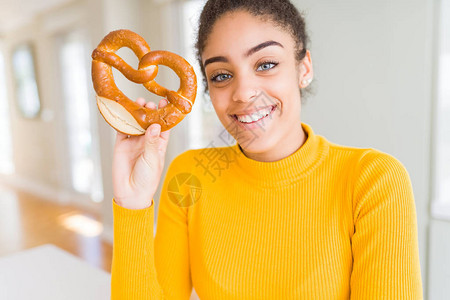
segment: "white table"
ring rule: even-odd
[[[38,300],[109,300],[110,298],[110,274],[102,270],[92,266],[75,256],[51,244],[47,244],[41,246],[0,258],[0,299],[15,300],[25,300],[29,299]]]

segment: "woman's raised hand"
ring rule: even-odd
[[[118,132],[117,133],[114,149],[112,172],[113,182],[113,190],[115,202],[121,206],[130,209],[142,209],[152,205],[152,200],[159,184],[164,166],[165,156],[171,129],[161,133],[161,126],[158,124],[153,124],[146,129],[145,135],[128,137],[128,135]],[[147,104],[143,98],[137,98],[137,103],[150,109],[156,109],[156,104],[150,101]],[[159,107],[163,107],[168,104],[166,98],[159,101]]]

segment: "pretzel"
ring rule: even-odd
[[[128,30],[115,30],[105,36],[92,54],[92,77],[93,85],[97,95],[96,97],[98,109],[106,121],[116,130],[128,135],[142,135],[151,124],[156,123],[161,124],[161,131],[169,130],[180,122],[190,112],[195,101],[197,86],[197,81],[195,73],[191,65],[182,57],[174,53],[166,51],[150,51],[150,47],[140,35]],[[153,93],[165,98],[170,102],[164,107],[154,110],[141,106],[124,95],[115,84],[112,71],[112,67],[116,68],[129,80],[139,84],[143,84],[146,89]],[[174,70],[180,79],[180,87],[176,92],[160,86],[154,79],[158,72],[158,65],[164,65]],[[139,59],[139,65],[136,71],[114,52],[123,47],[129,47]]]

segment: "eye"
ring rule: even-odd
[[[232,77],[231,76],[230,74],[222,73],[220,74],[214,75],[209,79],[213,82],[222,82]]]
[[[268,62],[264,62],[259,65],[257,69],[257,71],[265,71],[273,68],[279,63],[275,62],[269,61]]]

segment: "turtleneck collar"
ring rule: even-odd
[[[239,154],[236,157],[236,166],[239,172],[243,175],[241,178],[254,184],[265,187],[274,187],[287,185],[298,180],[311,172],[321,163],[328,153],[329,148],[329,144],[327,140],[319,135],[315,135],[311,127],[307,124],[301,123],[304,131],[307,136],[306,140],[302,146],[289,156],[277,161],[271,162],[261,162],[248,158],[242,151],[238,143],[234,144],[231,148]]]

